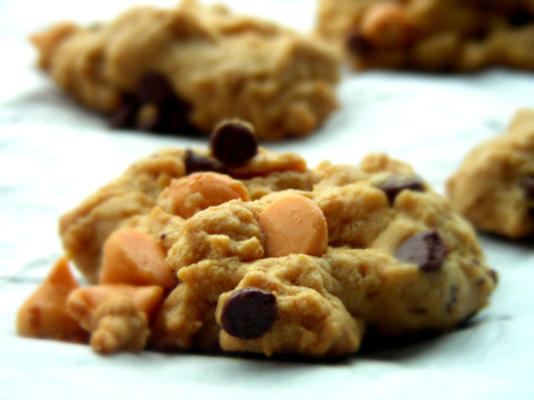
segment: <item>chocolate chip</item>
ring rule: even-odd
[[[190,109],[190,106],[173,95],[162,104],[146,103],[139,111],[137,119],[137,127],[144,130],[160,133],[178,133],[182,135],[198,135],[199,131],[191,125],[188,118],[188,114]]]
[[[212,159],[195,153],[191,150],[186,150],[184,162],[185,162],[186,174],[190,174],[196,172],[210,171],[214,172],[223,173],[227,173],[226,167],[217,161]]]
[[[530,200],[534,200],[534,175],[526,175],[528,176],[524,176],[520,179],[520,183],[524,190],[528,199]]]
[[[172,88],[166,77],[160,73],[154,72],[148,72],[142,76],[138,84],[136,92],[137,97],[143,102],[150,103],[160,104],[172,96],[173,92]]]
[[[531,23],[534,21],[533,17],[528,11],[519,9],[512,13],[509,20],[511,25],[515,27],[522,27]]]
[[[395,255],[398,259],[407,263],[418,265],[422,271],[435,271],[439,270],[447,254],[448,250],[440,236],[434,229],[430,229],[411,236],[398,247]]]
[[[139,104],[137,100],[131,96],[126,95],[122,98],[121,103],[114,112],[110,115],[110,127],[117,129],[126,128],[130,128],[134,127]]]
[[[346,46],[348,51],[355,55],[364,55],[370,53],[373,49],[373,45],[358,29],[354,29],[347,37],[346,42]]]
[[[402,190],[423,191],[425,190],[424,184],[420,177],[416,175],[410,175],[394,174],[389,176],[383,181],[376,185],[379,188],[384,191],[388,199],[390,204],[393,204],[396,197]]]
[[[470,40],[471,39],[475,41],[482,41],[487,40],[491,33],[491,30],[486,26],[476,26],[472,31],[470,36]]]
[[[241,289],[233,293],[227,301],[222,310],[221,319],[222,327],[229,335],[243,339],[253,339],[261,336],[270,329],[274,322],[277,313],[276,298],[272,293],[253,287]]]
[[[161,121],[158,131],[165,132],[178,132],[182,134],[188,134],[192,132],[191,125],[189,121],[190,105],[181,99],[175,96],[172,96],[159,106],[162,114]]]
[[[223,163],[231,167],[239,167],[244,165],[257,154],[258,148],[258,142],[251,125],[243,121],[234,119],[221,122],[215,129],[210,140],[210,148],[214,156]]]

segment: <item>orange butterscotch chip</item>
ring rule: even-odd
[[[67,260],[63,256],[56,263],[47,277],[33,294],[27,299],[19,310],[17,316],[17,333],[24,336],[81,342],[85,342],[88,338],[87,334],[79,325],[77,321],[68,314],[66,304],[67,298],[71,292],[79,287],[69,267]]]
[[[397,3],[391,2],[383,2],[375,5],[370,8],[364,16],[361,26],[361,33],[374,44],[385,46],[391,45],[393,46],[407,43],[410,38],[412,28],[407,19],[404,12],[403,6]]]
[[[122,228],[112,233],[106,241],[103,248],[102,266],[100,273],[100,284],[115,284],[120,283],[136,285],[157,285],[167,289],[176,286],[177,278],[165,261],[166,255],[165,249],[157,240],[145,233],[132,228]]]
[[[51,55],[55,54],[54,49],[58,47],[67,37],[74,33],[77,29],[75,24],[68,22],[64,22],[55,25],[46,31],[41,33],[32,35],[30,38],[32,42],[39,50],[40,54],[39,65],[43,68],[49,68],[51,63]]]
[[[158,286],[144,286],[140,287],[136,286],[119,284],[113,285],[98,285],[78,288],[71,293],[67,299],[67,309],[70,315],[78,320],[81,326],[88,330],[92,330],[95,314],[100,307],[111,299],[123,297],[131,301],[137,310],[146,314],[149,318],[160,304],[163,297],[163,289]]]
[[[292,195],[280,199],[267,206],[259,216],[259,221],[265,233],[266,238],[265,247],[267,257],[276,257],[296,253],[302,253],[310,255],[319,256],[325,252],[328,246],[328,228],[323,212],[312,200],[300,195]]]
[[[201,172],[192,174],[188,176],[173,180],[161,195],[166,212],[167,211],[184,218],[188,218],[192,216],[197,212],[205,209],[211,206],[215,206],[234,199],[249,200],[248,192],[242,183],[226,175],[212,172]]]

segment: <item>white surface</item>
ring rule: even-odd
[[[534,398],[532,371],[534,324],[534,242],[515,243],[489,236],[481,237],[490,265],[500,272],[500,282],[489,307],[476,318],[474,324],[445,336],[401,347],[355,355],[344,362],[332,364],[238,358],[192,354],[159,354],[146,352],[139,355],[122,354],[111,357],[97,356],[84,346],[18,338],[15,333],[14,316],[20,304],[32,292],[62,251],[57,234],[57,217],[101,185],[118,175],[129,163],[163,146],[204,146],[204,142],[130,132],[111,132],[102,118],[74,104],[34,67],[35,54],[25,39],[30,32],[57,20],[68,19],[85,22],[95,19],[109,19],[131,1],[70,2],[55,0],[44,2],[4,0],[0,4],[0,43],[3,49],[0,100],[0,258],[0,399],[93,397],[148,398],[184,398],[189,395],[228,398],[342,398],[375,399],[382,398],[443,399],[452,397],[461,399]],[[356,164],[368,151],[383,151],[410,162],[440,192],[445,181],[471,146],[501,131],[516,108],[534,105],[534,77],[528,74],[495,70],[468,76],[438,76],[376,72],[346,76],[338,88],[342,108],[320,130],[307,139],[269,145],[272,149],[300,152],[312,166],[322,159]],[[263,15],[304,30],[313,26],[315,2],[311,0],[247,1],[227,1],[239,11]]]

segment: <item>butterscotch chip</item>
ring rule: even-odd
[[[174,274],[165,261],[166,253],[164,247],[157,240],[145,233],[136,229],[128,228],[122,228],[112,233],[105,243],[103,249],[103,256],[99,284],[130,284],[143,286],[150,285],[155,285],[167,288],[172,288],[178,283]]]
[[[85,342],[88,334],[79,326],[77,322],[67,311],[67,297],[79,286],[75,279],[65,258],[60,258],[56,263],[44,281],[30,297],[26,300],[17,313],[17,334],[25,336],[79,342]]]
[[[395,2],[382,2],[370,8],[368,12],[363,17],[361,24],[361,28],[362,36],[377,46],[388,47],[397,47],[407,43],[410,38],[411,28],[410,23],[406,17],[404,8],[399,4]]]
[[[233,199],[237,199],[248,200],[248,194],[246,189],[242,183],[225,175],[211,172],[205,172],[203,173],[197,173],[172,181],[170,185],[163,191],[160,197],[160,202],[168,212],[178,215],[184,218],[188,218],[192,216],[197,212],[212,206],[218,205]]]
[[[328,229],[325,217],[321,209],[311,200],[302,196],[287,196],[277,200],[265,208],[259,216],[259,221],[265,233],[265,246],[267,256],[277,257],[295,253],[301,253],[319,256],[325,252],[328,246]]]

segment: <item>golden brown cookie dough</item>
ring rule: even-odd
[[[534,2],[529,0],[320,0],[317,31],[321,37],[329,41],[343,53],[353,69],[390,68],[400,68],[439,71],[471,71],[495,65],[499,65],[528,70],[534,69]]]
[[[92,349],[101,353],[148,348],[167,351],[189,349],[256,352],[269,355],[290,353],[311,357],[341,356],[357,351],[367,330],[387,336],[405,336],[427,331],[449,331],[484,307],[496,283],[496,273],[488,267],[471,225],[451,209],[449,201],[432,190],[407,164],[379,153],[366,156],[358,167],[324,162],[309,170],[304,160],[295,154],[277,154],[262,148],[235,168],[221,163],[233,146],[210,149],[164,150],[135,163],[119,178],[98,191],[60,219],[61,235],[67,255],[93,285],[72,289],[66,300],[66,312],[91,334]],[[171,281],[161,268],[176,274],[178,283]],[[184,209],[192,212],[178,215]]]
[[[109,23],[85,28],[69,23],[58,24],[32,38],[40,53],[39,64],[64,90],[89,107],[110,114],[112,126],[175,133],[211,132],[220,119],[238,117],[254,124],[257,136],[262,139],[279,139],[291,136],[305,136],[317,128],[337,107],[334,89],[339,73],[339,61],[329,48],[315,40],[269,22],[253,18],[234,15],[220,5],[205,7],[192,0],[185,0],[178,7],[163,10],[152,7],[138,7],[124,13]]]
[[[447,191],[454,208],[466,217],[480,230],[499,234],[515,239],[534,235],[534,109],[524,109],[516,113],[508,127],[507,131],[473,149],[464,159],[459,169],[448,181]]]

